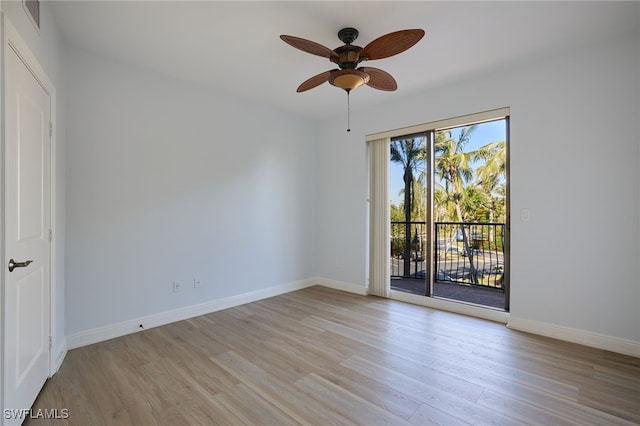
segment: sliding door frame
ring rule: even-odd
[[[435,121],[413,126],[367,135],[365,139],[368,145],[370,162],[369,211],[370,228],[369,241],[370,248],[368,261],[369,269],[369,293],[417,304],[479,317],[506,323],[508,318],[510,286],[510,183],[508,178],[506,185],[506,212],[504,274],[505,296],[505,311],[499,311],[431,297],[433,290],[433,273],[431,273],[435,263],[433,245],[434,232],[433,213],[434,158],[433,147],[435,132],[439,130],[470,125],[500,119],[506,119],[506,147],[507,153],[506,174],[509,178],[509,123],[510,111],[509,106],[482,112]],[[388,184],[373,186],[374,174],[380,173],[381,162],[376,160],[372,152],[373,143],[386,143],[389,150],[392,138],[404,137],[419,134],[427,139],[426,165],[429,172],[427,185],[427,221],[429,228],[427,243],[428,278],[426,284],[426,295],[422,296],[391,290],[388,274],[384,281],[387,288],[379,288],[383,282],[379,276],[383,269],[379,265],[386,265],[387,275],[389,270],[390,254],[389,233],[384,236],[373,232],[374,227],[381,231],[382,224],[375,224],[375,220],[381,220],[380,214],[375,215],[374,210],[389,209],[389,201]],[[384,179],[388,179],[388,170],[384,170]],[[378,288],[374,287],[372,280],[378,283]],[[377,204],[384,201],[386,208]],[[388,169],[388,164],[383,166]]]

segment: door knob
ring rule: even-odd
[[[28,260],[24,262],[16,262],[12,259],[9,260],[8,266],[9,272],[11,272],[16,268],[22,267],[26,267],[34,261],[32,260]]]

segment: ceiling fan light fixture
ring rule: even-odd
[[[369,81],[369,75],[362,71],[354,69],[344,69],[332,72],[329,82],[333,85],[349,92],[365,84]]]

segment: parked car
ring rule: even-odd
[[[453,278],[447,274],[441,271],[439,271],[437,275],[437,281],[453,281]]]
[[[424,259],[422,254],[421,251],[412,250],[411,253],[411,260],[414,261],[423,261]]]
[[[439,252],[446,252],[450,248],[452,243],[449,239],[439,239],[437,242],[436,250]]]
[[[412,250],[410,256],[410,260],[413,261],[423,261],[424,259],[422,254],[421,251]],[[400,253],[398,257],[400,258],[398,259],[403,259],[404,257],[404,253]]]
[[[448,248],[447,248],[446,252],[449,253],[456,253],[460,256],[463,256],[464,254],[464,250],[456,246],[452,246]]]
[[[436,281],[453,281],[453,278],[447,274],[441,271],[439,271],[437,275]],[[415,274],[415,278],[426,278],[426,271],[422,270]]]

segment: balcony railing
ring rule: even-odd
[[[391,278],[425,279],[430,270],[434,272],[434,280],[462,283],[477,286],[503,289],[505,227],[504,223],[476,223],[436,222],[434,230],[434,268],[428,268],[426,245],[428,228],[425,222],[391,222]]]

